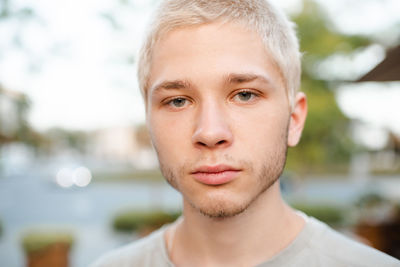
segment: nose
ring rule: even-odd
[[[231,144],[233,139],[233,135],[228,122],[228,117],[223,108],[219,106],[215,103],[211,104],[203,105],[198,112],[195,119],[195,130],[192,139],[193,144],[198,147],[205,147],[209,148],[226,147]]]

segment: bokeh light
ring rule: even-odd
[[[73,173],[71,169],[69,168],[63,168],[59,170],[56,175],[56,181],[58,185],[62,187],[67,188],[71,187],[73,185],[72,174]]]
[[[86,167],[82,166],[75,168],[68,168],[66,167],[62,168],[57,172],[56,177],[56,183],[60,186],[64,188],[69,188],[75,185],[79,187],[85,187],[89,185],[92,179],[92,175],[90,170]]]
[[[86,187],[91,181],[92,177],[91,173],[89,169],[85,167],[79,167],[74,170],[73,173],[72,179],[75,185],[81,187]]]

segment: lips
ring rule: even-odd
[[[210,185],[220,185],[228,183],[235,179],[238,175],[241,170],[227,165],[216,165],[214,166],[201,166],[191,173],[193,175],[194,179],[203,184]]]

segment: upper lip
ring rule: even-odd
[[[192,174],[197,173],[217,173],[227,171],[239,171],[240,169],[227,165],[221,164],[217,165],[207,165],[201,166],[195,169],[192,173]]]

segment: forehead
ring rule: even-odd
[[[264,45],[259,35],[254,31],[250,30],[239,24],[233,23],[211,23],[203,25],[187,27],[174,30],[166,34],[154,47],[150,72],[149,85],[150,95],[154,86],[166,80],[188,80],[194,83],[205,84],[214,82],[225,77],[231,73],[250,73],[266,77],[273,81],[280,82],[280,74]]]

